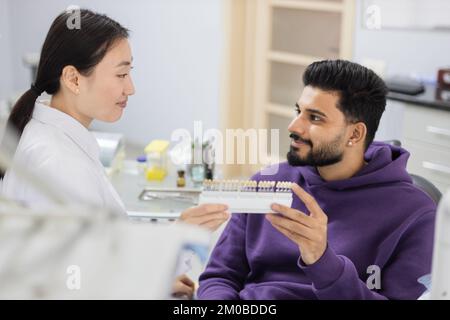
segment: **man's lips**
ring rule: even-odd
[[[299,148],[303,147],[307,145],[306,143],[302,142],[299,140],[292,140],[291,145],[292,146],[298,148]]]
[[[310,144],[304,141],[300,137],[300,136],[294,133],[291,133],[290,136],[291,140],[292,138],[291,146],[298,148],[303,147]]]

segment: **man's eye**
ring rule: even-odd
[[[120,78],[124,78],[129,74],[122,74],[117,76]]]
[[[311,115],[310,117],[312,121],[321,121],[322,120],[321,117],[315,115]]]

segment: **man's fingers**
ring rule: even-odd
[[[312,240],[314,239],[314,230],[304,225],[288,219],[282,217],[278,217],[273,215],[266,215],[267,219],[271,222],[273,226],[277,226],[289,231],[289,232],[294,233],[307,239]]]
[[[294,242],[298,244],[309,240],[303,236],[297,234],[281,226],[276,224],[272,224],[272,226],[288,238]]]
[[[304,225],[309,227],[313,227],[315,222],[308,216],[304,213],[300,211],[283,205],[278,204],[274,203],[276,204],[272,204],[271,208],[275,211],[290,219],[298,222]]]
[[[327,216],[325,214],[323,211],[313,196],[312,196],[308,193],[296,183],[292,183],[292,189],[293,191],[305,205],[309,211],[311,216],[319,218],[323,218]]]

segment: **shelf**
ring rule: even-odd
[[[268,95],[270,103],[282,105],[293,106],[299,98],[304,87],[303,80],[302,78],[307,66],[295,65],[271,61],[270,65],[270,69]]]
[[[338,13],[343,12],[344,7],[342,3],[339,3],[327,1],[318,1],[320,0],[314,1],[300,0],[296,1],[290,0],[272,0],[271,3],[272,7],[279,8],[295,9],[304,10],[312,10],[332,12],[336,12]]]
[[[266,111],[270,114],[292,119],[293,117],[294,119],[295,113],[294,106],[290,107],[285,105],[275,104],[272,103],[267,106]]]
[[[312,63],[316,61],[320,61],[325,59],[320,57],[315,57],[306,55],[302,55],[289,53],[277,51],[270,51],[268,54],[268,59],[271,61],[284,63],[289,64],[304,66],[307,66]]]

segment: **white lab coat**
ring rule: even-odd
[[[99,147],[95,138],[85,127],[72,117],[56,109],[47,106],[45,102],[36,102],[32,118],[26,126],[21,137],[15,154],[14,161],[19,161],[33,171],[39,177],[46,180],[56,187],[67,201],[78,204],[87,204],[99,207],[111,209],[125,214],[125,208],[119,196],[111,184],[99,159]],[[35,206],[42,206],[51,205],[52,201],[39,190],[31,186],[12,171],[7,171],[2,186],[2,195]]]

